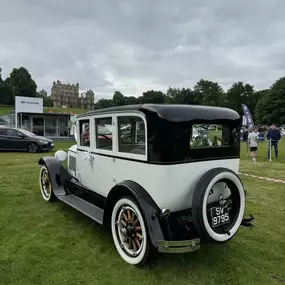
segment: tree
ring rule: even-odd
[[[113,107],[113,100],[111,99],[102,99],[98,100],[95,104],[95,109],[101,109],[106,108]]]
[[[7,84],[12,93],[13,100],[15,100],[16,95],[17,96],[32,97],[37,97],[37,86],[35,82],[32,78],[28,70],[23,67],[19,67],[21,68],[14,68],[10,74],[10,75],[5,81]]]
[[[278,125],[285,124],[285,77],[282,77],[275,82],[268,91],[264,92],[262,96],[257,104],[256,109],[256,116],[259,123],[271,124],[274,123]]]
[[[169,87],[166,93],[166,102],[172,104],[191,104],[196,105],[200,104],[199,99],[199,94],[189,88],[181,88],[183,89]]]
[[[142,103],[165,103],[166,98],[165,94],[161,91],[157,91],[151,90],[149,91],[143,92],[143,96],[139,97],[139,102]]]
[[[243,84],[245,83],[238,81],[240,82],[233,83],[233,84],[229,90],[227,91],[227,95],[228,107],[235,110],[240,114],[244,113],[243,112],[242,109],[241,104],[246,104],[251,112],[253,112],[258,101],[260,94],[259,92],[255,92],[253,86],[249,84]]]
[[[211,81],[202,79],[194,86],[194,90],[196,93],[197,100],[203,105],[214,106],[225,106],[226,104],[226,96],[224,92],[222,87],[216,82]]]
[[[137,97],[131,96],[125,96],[125,104],[128,105],[134,105],[139,103],[139,99]]]
[[[11,105],[15,102],[13,102],[12,93],[7,84],[6,80],[4,81],[3,82],[2,75],[2,69],[0,66],[0,103],[2,104]]]
[[[270,91],[269,89],[267,90],[263,90],[259,91],[261,96],[260,97],[254,110],[254,115],[255,123],[258,124],[269,124],[271,119],[270,118],[271,109],[270,102]]]
[[[125,99],[124,95],[120,92],[119,91],[115,91],[113,97],[113,105],[116,106],[120,106],[125,105]]]

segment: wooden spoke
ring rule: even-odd
[[[140,226],[136,226],[135,229],[137,231],[141,231],[141,227]]]
[[[136,237],[140,238],[138,239],[143,239],[143,236],[141,234],[137,233],[136,232]]]
[[[127,208],[128,220],[131,220],[131,211],[128,209]]]
[[[132,245],[135,252],[137,249],[137,248],[136,244],[134,240],[130,240],[132,241]]]
[[[141,244],[138,238],[135,238],[135,241],[138,247],[139,249],[141,245]]]
[[[140,220],[136,219],[133,224],[135,227],[138,223],[139,221]]]
[[[129,244],[128,245],[129,249],[132,249],[132,243],[130,238],[129,240]]]
[[[125,221],[128,221],[128,219],[125,213],[123,211],[123,214]]]
[[[131,219],[130,219],[133,224],[134,222],[135,214],[132,212],[131,213]]]
[[[124,226],[126,226],[126,222],[122,220],[120,220],[121,224]]]

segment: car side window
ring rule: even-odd
[[[113,150],[113,144],[112,117],[108,117],[106,118],[97,118],[95,119],[96,133],[96,149],[109,150]]]
[[[0,136],[7,136],[7,130],[5,129],[0,129]]]
[[[7,129],[7,135],[10,136],[17,137],[21,137],[21,134],[15,130],[13,130],[9,129],[8,131]]]
[[[145,129],[145,125],[143,119],[139,117],[135,116],[119,116],[118,119],[118,151],[120,152],[133,154],[140,155],[146,155],[146,149],[145,136],[146,138]]]
[[[80,144],[81,146],[85,146],[90,147],[90,134],[89,130],[90,124],[90,120],[88,119],[86,120],[80,120],[79,123],[80,140]]]

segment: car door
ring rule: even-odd
[[[78,142],[77,150],[78,150],[76,170],[76,175],[81,184],[82,184],[89,189],[103,196],[105,196],[115,184],[113,177],[114,173],[113,172],[115,164],[111,155],[113,152],[112,118],[113,116],[109,115],[101,118],[94,118],[82,119],[78,121],[79,125]]]
[[[21,133],[15,130],[11,129],[7,129],[7,133],[8,141],[10,147],[9,148],[17,150],[21,150],[26,148],[26,144],[27,140],[26,140],[24,135]]]
[[[90,136],[90,129],[92,129],[90,122],[90,118],[86,119],[83,119],[78,121],[79,127],[79,131],[77,137],[78,137],[77,144],[77,148],[76,171],[76,177],[82,185],[92,190],[96,191],[96,185],[93,186],[95,187],[90,187],[92,182],[93,172],[92,174],[93,164],[93,160],[90,160],[91,156],[90,149],[91,151],[90,144],[90,137],[92,137],[92,133]]]
[[[0,130],[0,149],[6,149],[9,144],[8,143],[7,129],[3,129],[5,128],[1,129]]]

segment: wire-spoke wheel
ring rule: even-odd
[[[37,153],[39,149],[39,147],[37,143],[30,143],[27,148],[28,150],[28,152],[33,153]]]
[[[54,201],[55,199],[54,193],[53,193],[51,181],[48,171],[48,169],[43,165],[40,170],[39,180],[41,193],[44,200],[47,201]]]
[[[150,242],[148,238],[146,226],[141,212],[135,201],[129,197],[125,197],[118,200],[114,207],[112,212],[111,223],[112,234],[115,245],[118,252],[123,259],[128,263],[133,265],[140,266],[144,265],[147,261],[149,256],[150,250]]]

